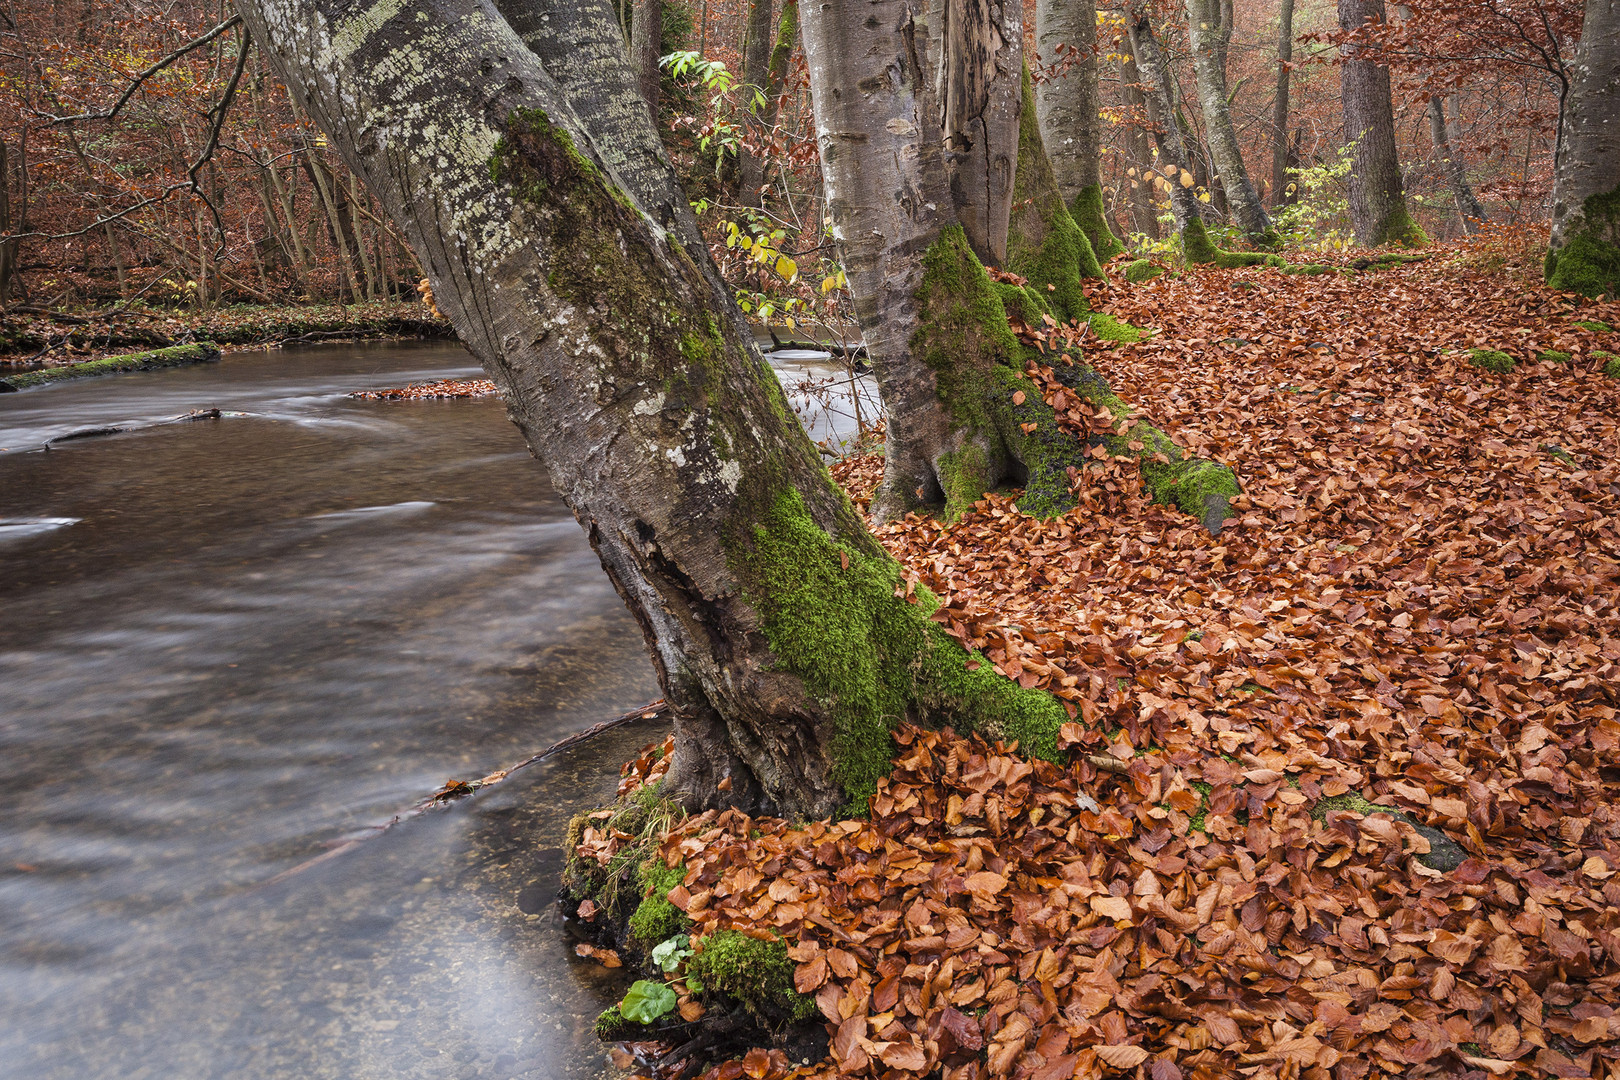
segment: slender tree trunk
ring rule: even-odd
[[[635,0],[632,17],[630,51],[633,65],[637,71],[641,95],[647,104],[655,125],[659,111],[660,85],[659,63],[662,33],[662,0]]]
[[[1217,0],[1186,0],[1196,82],[1213,168],[1217,175],[1232,219],[1252,243],[1268,245],[1275,243],[1276,237],[1267,214],[1249,176],[1238,144],[1229,104],[1225,60],[1231,30],[1230,5]]]
[[[1428,105],[1431,136],[1439,163],[1452,190],[1455,206],[1465,234],[1477,233],[1481,224],[1489,218],[1469,185],[1460,152],[1451,142],[1442,99],[1438,96],[1431,96]]]
[[[768,79],[771,50],[771,32],[774,12],[772,0],[751,0],[748,14],[742,51],[744,93],[757,93],[764,99]],[[764,162],[758,154],[743,147],[738,155],[739,201],[745,206],[761,206],[761,188],[764,182]],[[760,119],[765,107],[765,101],[749,101],[746,117],[751,137],[762,140],[766,133]]]
[[[1278,63],[1272,130],[1272,205],[1277,208],[1295,200],[1290,197],[1289,186],[1294,184],[1297,195],[1297,182],[1288,177],[1290,163],[1288,129],[1290,106],[1291,59],[1292,55],[1294,0],[1279,0]]]
[[[1035,87],[1035,104],[1042,140],[1058,187],[1067,202],[1072,216],[1084,231],[1098,260],[1104,262],[1125,250],[1108,227],[1104,211],[1101,180],[1101,123],[1099,98],[1095,0],[1038,0],[1036,7],[1036,39],[1042,63],[1055,65],[1061,73]]]
[[[1147,173],[1153,166],[1151,149],[1152,141],[1145,125],[1150,123],[1147,103],[1140,87],[1140,77],[1126,37],[1119,62],[1121,98],[1125,114],[1123,138],[1128,162],[1127,177],[1130,187],[1132,213],[1136,229],[1154,239],[1160,236],[1158,213],[1152,198],[1152,187],[1147,178]]]
[[[1620,291],[1620,0],[1587,0],[1580,45],[1570,76],[1557,157],[1551,237],[1545,270],[1548,284],[1553,288],[1575,290],[1592,297]]]
[[[593,65],[577,61],[566,87],[493,8],[479,0],[319,0],[246,0],[242,13],[288,83],[306,96],[312,114],[419,250],[440,305],[502,391],[509,413],[569,504],[647,639],[677,720],[675,755],[664,790],[694,805],[738,804],[751,810],[819,816],[871,793],[892,756],[891,724],[950,720],[1051,756],[1066,712],[1052,696],[1023,689],[970,658],[907,597],[898,566],[871,537],[794,419],[705,253],[678,240],[697,231],[664,159],[639,160],[658,140],[645,109],[630,109],[636,75],[620,54]],[[625,160],[644,182],[662,171],[662,191],[649,207],[615,171],[613,159]],[[564,13],[594,23],[610,14],[606,5],[583,0]],[[667,229],[658,220],[666,205],[682,220]]]
[[[1132,52],[1146,103],[1155,146],[1158,151],[1158,170],[1170,184],[1170,198],[1177,229],[1184,234],[1195,221],[1201,230],[1202,212],[1194,190],[1195,184],[1192,167],[1182,129],[1176,118],[1166,62],[1154,34],[1146,7],[1131,14],[1128,27]]]
[[[11,206],[11,170],[9,166],[8,147],[4,141],[0,139],[0,235],[13,233]],[[10,287],[16,271],[20,241],[16,239],[0,240],[0,311],[4,311],[9,299]]]
[[[1353,162],[1350,178],[1350,213],[1357,242],[1369,248],[1394,243],[1418,247],[1428,240],[1408,212],[1396,151],[1390,74],[1389,69],[1361,56],[1361,46],[1348,44],[1342,47],[1341,90],[1347,135],[1353,146]],[[1351,31],[1385,19],[1384,0],[1338,0],[1338,18],[1342,30]]]

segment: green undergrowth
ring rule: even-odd
[[[1474,366],[1498,374],[1507,374],[1515,368],[1515,360],[1511,355],[1500,350],[1481,348],[1469,349],[1469,362]]]
[[[789,490],[761,517],[747,546],[731,552],[731,564],[763,617],[763,630],[781,668],[803,679],[810,694],[831,713],[834,777],[848,797],[844,814],[861,814],[896,752],[890,729],[906,720],[976,732],[990,739],[1016,740],[1026,755],[1057,761],[1057,730],[1069,718],[1058,700],[1041,691],[1027,690],[996,672],[982,655],[970,654],[929,617],[939,603],[926,589],[916,589],[915,603],[908,599],[899,564],[881,552],[831,538],[808,516],[798,492]]]
[[[642,899],[629,917],[628,926],[631,941],[644,953],[649,953],[653,947],[690,927],[690,919],[667,900],[669,892],[683,881],[686,870],[682,865],[671,867],[655,856],[644,861],[638,869],[637,883]]]
[[[660,838],[684,818],[684,812],[672,801],[661,796],[657,785],[641,787],[614,806],[611,816],[593,822],[587,813],[578,815],[570,822],[562,882],[568,895],[596,902],[602,926],[639,921],[646,935],[634,935],[639,946],[648,949],[670,935],[655,936],[657,929],[685,916],[667,902],[667,892],[681,881],[682,870],[666,868],[657,854]],[[585,828],[593,825],[599,830],[614,831],[631,836],[605,865],[576,855]]]
[[[795,965],[788,956],[786,942],[777,936],[765,941],[733,930],[722,930],[701,940],[698,950],[687,962],[688,979],[697,979],[704,993],[740,1004],[762,1027],[778,1029],[810,1019],[817,1011],[814,998],[797,992],[793,983]]]
[[[217,360],[221,351],[211,342],[198,342],[137,353],[106,357],[78,364],[22,373],[0,380],[0,387],[16,390],[62,381],[125,372],[150,370],[189,365]]]
[[[1556,253],[1549,249],[1543,270],[1549,288],[1574,291],[1593,298],[1620,292],[1620,184],[1608,191],[1591,195],[1583,202],[1580,220],[1564,233],[1565,243]]]

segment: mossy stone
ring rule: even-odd
[[[1352,792],[1320,799],[1311,807],[1311,816],[1318,821],[1325,820],[1328,813],[1335,811],[1351,812],[1364,816],[1374,813],[1386,814],[1411,826],[1430,843],[1430,852],[1418,856],[1419,862],[1426,867],[1444,873],[1454,870],[1468,858],[1468,853],[1441,830],[1419,823],[1410,815],[1398,808],[1373,804],[1358,794]]]

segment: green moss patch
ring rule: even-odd
[[[1162,275],[1166,271],[1151,260],[1146,258],[1139,258],[1129,263],[1126,267],[1124,276],[1127,282],[1134,284],[1140,284]]]
[[[0,380],[0,387],[16,390],[62,381],[125,372],[161,369],[213,361],[219,359],[220,351],[212,342],[199,342],[136,353],[109,357],[73,365],[23,373]]]
[[[836,541],[810,519],[796,490],[788,490],[762,514],[749,543],[732,550],[730,564],[764,618],[764,633],[781,667],[803,679],[809,692],[831,715],[834,777],[849,798],[846,813],[862,813],[880,778],[887,774],[895,749],[889,730],[904,720],[977,732],[990,739],[1017,740],[1026,755],[1058,761],[1057,734],[1068,715],[1059,702],[1044,691],[1026,690],[997,673],[985,658],[968,652],[929,618],[938,602],[924,590],[918,590],[915,604],[908,599],[899,564],[882,552],[857,543]]]
[[[1555,350],[1544,350],[1539,353],[1537,358],[1540,362],[1558,364],[1568,364],[1572,359],[1571,353]]]
[[[1613,378],[1620,378],[1620,357],[1613,357],[1606,361],[1602,370],[1603,375]]]
[[[1503,374],[1511,372],[1515,366],[1514,358],[1505,352],[1498,350],[1479,348],[1469,349],[1469,362],[1474,366],[1494,373]]]
[[[1323,264],[1288,264],[1281,268],[1282,273],[1293,275],[1310,276],[1319,276],[1332,274],[1336,272],[1334,267]]]
[[[1620,290],[1620,184],[1609,191],[1589,196],[1582,205],[1581,218],[1572,229],[1565,232],[1565,244],[1556,252],[1549,250],[1544,269],[1546,282],[1550,288],[1578,292],[1590,297],[1610,296]]]
[[[1612,327],[1608,324],[1604,322],[1596,320],[1578,320],[1571,324],[1578,328],[1584,329],[1596,333],[1608,333],[1612,332]]]
[[[1070,215],[1085,234],[1099,263],[1104,263],[1116,256],[1125,252],[1125,247],[1113,233],[1107,222],[1101,185],[1091,185],[1081,190],[1069,204]]]
[[[667,900],[669,892],[682,882],[686,872],[684,866],[667,866],[661,859],[654,857],[641,864],[637,875],[643,898],[629,917],[628,924],[631,940],[643,953],[649,953],[658,944],[690,928],[691,920]]]
[[[1182,230],[1181,235],[1184,258],[1189,265],[1213,265],[1223,268],[1232,269],[1259,266],[1285,267],[1287,263],[1280,256],[1264,252],[1236,252],[1218,248],[1209,237],[1201,218],[1191,218]]]
[[[795,965],[788,957],[786,943],[779,938],[764,940],[730,930],[722,930],[702,940],[698,951],[688,962],[688,976],[700,981],[704,994],[718,996],[739,1004],[765,1027],[778,1028],[807,1020],[817,1012],[814,999],[795,991],[793,981]]]

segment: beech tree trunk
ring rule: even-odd
[[[1555,178],[1552,230],[1545,270],[1549,286],[1596,296],[1620,292],[1620,0],[1587,0],[1580,46],[1570,74],[1570,89],[1566,98]]]
[[[1218,177],[1232,219],[1251,242],[1268,245],[1277,240],[1270,221],[1248,174],[1237,140],[1229,103],[1225,59],[1232,29],[1230,5],[1217,0],[1185,0],[1197,87],[1213,167]]]
[[[757,92],[763,97],[766,93],[771,53],[771,33],[773,18],[773,0],[751,0],[745,28],[742,77],[746,93]],[[761,187],[764,181],[764,164],[760,156],[745,148],[738,154],[739,200],[744,206],[757,207],[761,205]],[[747,119],[753,138],[763,137],[763,128],[758,120],[766,107],[758,102],[751,102],[748,109]]]
[[[604,0],[567,0],[527,14],[525,38],[485,0],[247,0],[241,12],[282,77],[417,249],[441,309],[499,387],[512,419],[565,498],[644,634],[677,719],[677,743],[666,790],[693,806],[732,804],[757,812],[824,815],[871,792],[892,754],[889,727],[901,720],[960,723],[1051,757],[1065,710],[1049,694],[1024,690],[982,662],[968,671],[966,653],[930,620],[927,596],[907,597],[899,571],[825,472],[701,246],[628,65]]]
[[[1442,98],[1431,95],[1428,106],[1431,136],[1440,166],[1452,191],[1455,205],[1464,233],[1471,235],[1479,231],[1480,225],[1488,219],[1485,209],[1479,202],[1468,183],[1460,150],[1452,145]]]
[[[1390,74],[1389,69],[1361,56],[1362,48],[1352,42],[1341,47],[1341,91],[1347,135],[1353,146],[1353,162],[1350,177],[1350,213],[1357,243],[1374,248],[1392,243],[1419,247],[1428,239],[1408,212],[1396,150]],[[1385,19],[1384,0],[1338,0],[1337,10],[1341,29],[1349,32]]]
[[[1125,112],[1124,140],[1129,170],[1134,170],[1135,176],[1128,175],[1133,217],[1137,229],[1155,240],[1160,234],[1158,216],[1152,197],[1152,188],[1145,175],[1153,166],[1151,150],[1152,140],[1145,125],[1149,123],[1147,103],[1139,84],[1141,79],[1127,39],[1121,43],[1123,47],[1119,63],[1122,102]]]
[[[1105,217],[1101,179],[1101,120],[1099,99],[1095,0],[1038,0],[1036,7],[1036,40],[1042,62],[1056,67],[1060,73],[1035,87],[1035,105],[1042,139],[1057,184],[1077,224],[1083,229],[1099,262],[1105,262],[1125,249],[1109,228]]]
[[[1131,13],[1128,25],[1129,38],[1152,129],[1154,144],[1158,151],[1158,170],[1170,184],[1170,200],[1178,231],[1185,233],[1190,223],[1202,221],[1201,205],[1194,191],[1192,164],[1182,129],[1176,117],[1167,66],[1161,49],[1155,37],[1146,7]]]
[[[1292,29],[1295,0],[1279,0],[1278,65],[1272,127],[1272,185],[1271,202],[1273,207],[1279,207],[1296,200],[1289,197],[1288,185],[1298,183],[1289,178],[1290,156],[1288,132],[1293,34]]]
[[[634,0],[630,45],[630,55],[637,74],[641,95],[646,102],[655,124],[658,115],[660,95],[660,72],[659,65],[662,37],[662,0]]]
[[[983,262],[999,264],[1006,258],[1007,222],[1012,200],[1022,94],[1020,83],[1023,61],[1022,9],[1019,0],[934,0],[930,17],[939,17],[939,49],[934,70],[940,109],[938,125],[943,138],[943,155],[957,217],[975,253]]]

